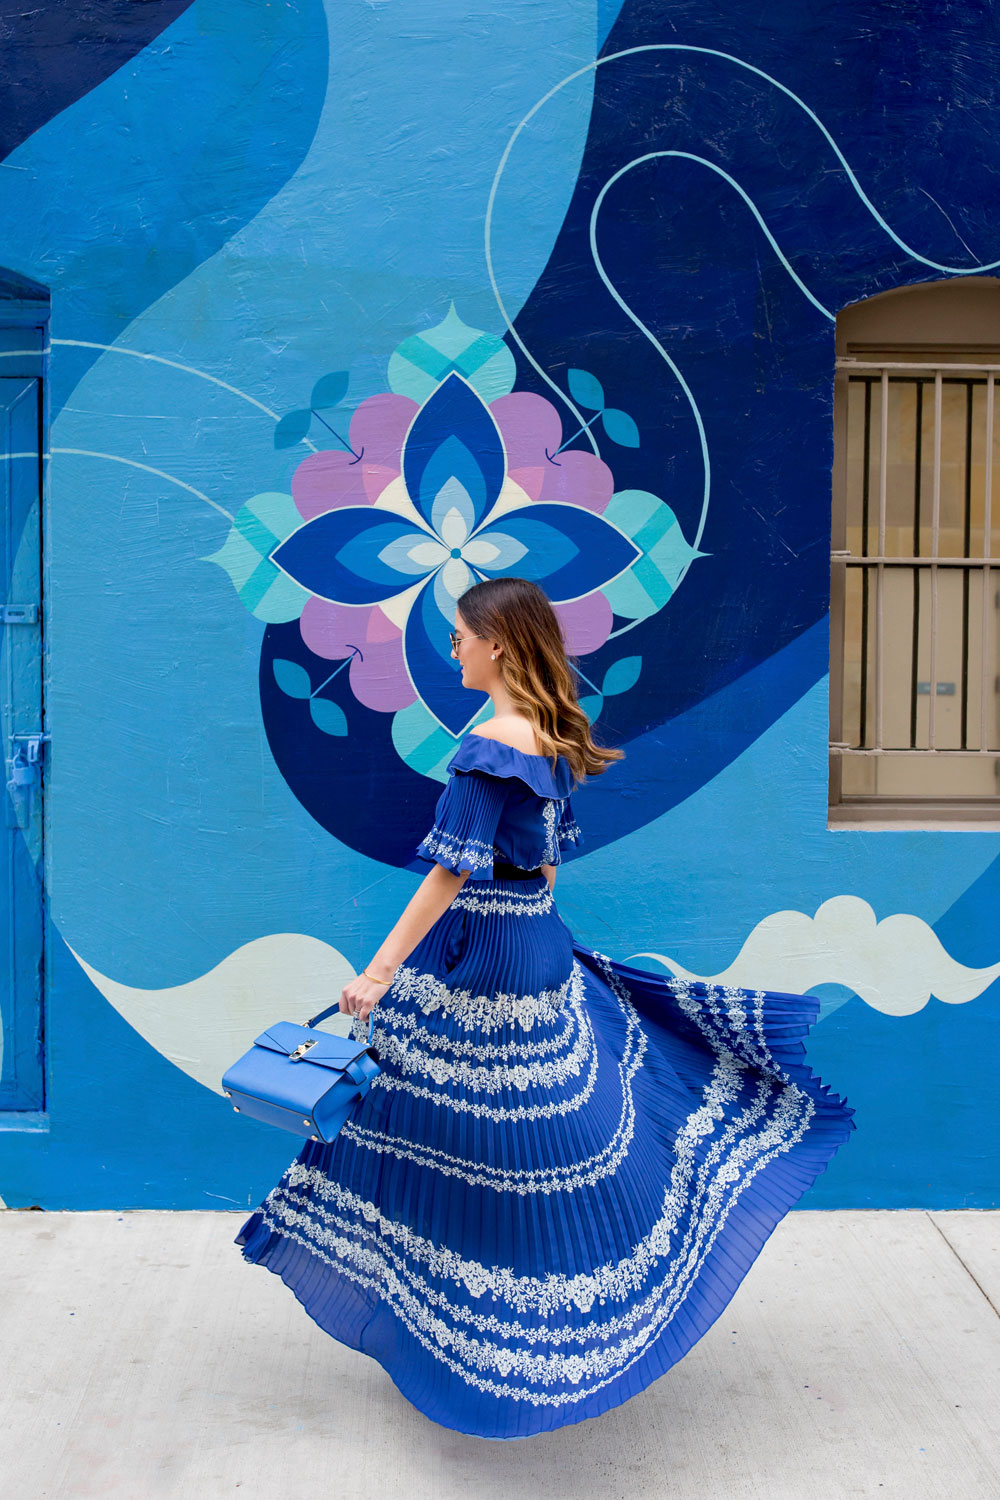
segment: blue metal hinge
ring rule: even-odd
[[[19,605],[6,603],[0,606],[0,624],[38,624],[38,603],[24,604]]]

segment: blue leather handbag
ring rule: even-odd
[[[366,1095],[380,1070],[377,1051],[371,1044],[374,1027],[374,1011],[370,1013],[367,1042],[357,1042],[348,1037],[312,1029],[339,1008],[339,1001],[303,1024],[278,1021],[256,1038],[251,1048],[227,1069],[222,1079],[223,1093],[233,1100],[234,1111],[313,1140],[333,1141],[357,1103]]]

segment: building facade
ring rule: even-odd
[[[236,1117],[221,1092],[221,1073],[271,1021],[311,1016],[363,965],[411,892],[449,755],[482,706],[459,689],[447,648],[456,595],[477,577],[526,573],[556,598],[589,716],[627,759],[573,798],[586,843],[557,880],[562,915],[587,944],[675,974],[821,996],[808,1060],[856,1109],[857,1130],[802,1207],[996,1207],[1000,1153],[996,1037],[1000,999],[1000,441],[1000,272],[997,13],[981,3],[748,4],[743,0],[576,0],[472,10],[451,0],[157,2],[32,13],[5,23],[0,302],[4,497],[3,735],[6,770],[7,984],[1,1001],[0,1196],[10,1208],[241,1208],[256,1203],[298,1149],[292,1137]]]

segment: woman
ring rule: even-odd
[[[379,1361],[408,1399],[437,1423],[486,1438],[520,1438],[595,1416],[642,1390],[684,1355],[724,1309],[775,1225],[828,1163],[854,1126],[852,1110],[805,1066],[803,1040],[818,1011],[816,998],[685,981],[626,967],[576,943],[557,912],[551,889],[563,850],[579,841],[569,793],[586,775],[600,774],[622,752],[596,747],[576,698],[556,615],[541,589],[523,579],[503,578],[476,584],[460,598],[452,644],[465,687],[490,694],[494,717],[467,734],[449,763],[450,777],[419,851],[433,866],[387,938],[340,998],[362,1040],[373,1008],[381,1075],[332,1144],[309,1142],[236,1237],[246,1259],[280,1274],[321,1328]]]

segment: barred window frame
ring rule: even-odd
[[[834,382],[834,452],[831,538],[830,719],[828,827],[1000,830],[1000,394],[1000,280],[975,277],[976,288],[941,281],[881,294],[849,309],[848,328],[838,332]],[[960,495],[953,491],[955,463],[944,477],[943,448],[953,455],[965,440]],[[960,548],[942,521],[945,498],[950,520],[962,516]],[[912,507],[908,512],[902,476],[907,461],[912,464]],[[900,669],[906,635],[912,643],[906,681]],[[903,451],[902,434],[912,428],[913,452]],[[930,458],[930,494],[921,490]],[[925,431],[930,439],[931,455],[921,451]],[[899,541],[911,531],[908,551]]]

